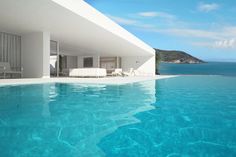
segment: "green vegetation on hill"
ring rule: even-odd
[[[196,64],[205,63],[205,62],[201,60],[186,53],[187,52],[173,50],[171,51],[156,49],[155,48],[156,54],[156,74],[159,74],[159,66],[160,62],[170,63],[183,64]]]
[[[171,51],[155,49],[156,51],[157,56],[159,56],[162,63],[163,62],[173,63],[192,64],[196,64],[203,63],[205,62],[201,60],[186,53],[187,52],[179,51],[174,51],[176,50]]]

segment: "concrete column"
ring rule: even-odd
[[[26,78],[49,78],[50,76],[50,33],[48,32],[33,32],[35,33],[30,33],[22,35],[22,65],[24,69],[23,72],[23,77]]]
[[[59,51],[59,42],[57,40],[57,68],[56,66],[57,73],[57,77],[59,77],[60,67],[60,58],[59,54],[60,56]]]
[[[100,56],[98,54],[98,68],[100,68]]]
[[[120,57],[117,56],[116,59],[116,68],[120,68]]]
[[[90,57],[93,57],[93,67],[95,68],[99,68],[100,66],[100,56],[98,55],[95,55]]]

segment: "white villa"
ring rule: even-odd
[[[0,0],[0,76],[5,78],[16,77],[20,75],[24,78],[48,78],[54,76],[71,76],[75,77],[98,76],[102,76],[111,75],[116,70],[120,69],[121,71],[129,73],[133,70],[134,74],[138,76],[155,76],[155,50],[92,7],[82,0]]]

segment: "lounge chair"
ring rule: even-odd
[[[3,75],[4,80],[5,79],[7,74],[13,75],[11,74],[17,74],[21,76],[19,77],[22,77],[22,73],[23,69],[21,67],[21,71],[12,70],[9,63],[7,62],[0,62],[0,73],[4,74]]]
[[[122,71],[122,69],[118,68],[117,70],[116,68],[114,72],[112,72],[112,76],[123,76]]]
[[[69,75],[69,69],[65,68],[66,69],[62,69],[60,73],[59,72],[60,76],[64,76],[68,77]]]
[[[135,76],[135,72],[133,68],[130,68],[129,72],[123,72],[123,75],[126,76]]]

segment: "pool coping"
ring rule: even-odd
[[[146,81],[155,80],[166,79],[171,78],[178,77],[178,75],[156,75],[158,76],[140,77],[142,76],[126,77],[115,77],[95,78],[67,78],[69,77],[61,78],[63,77],[57,78],[37,78],[17,79],[4,79],[0,80],[0,88],[1,86],[14,85],[25,85],[34,84],[53,83],[67,83],[86,84],[96,84],[115,85],[121,85],[125,84],[141,82]]]

